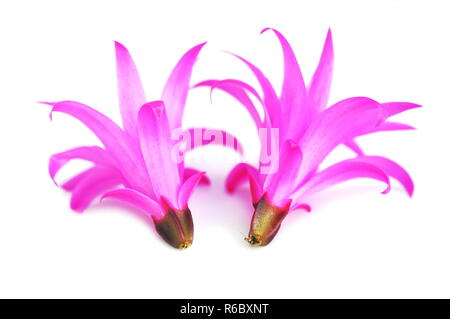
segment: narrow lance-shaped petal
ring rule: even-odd
[[[138,113],[140,108],[146,101],[145,95],[137,69],[133,60],[129,52],[123,45],[118,42],[115,42],[116,58],[118,87],[120,110],[125,131],[130,134],[136,141],[138,137],[137,123]]]
[[[141,149],[144,159],[157,199],[164,197],[168,199],[170,205],[175,208],[178,208],[177,194],[178,186],[181,182],[177,165],[171,155],[173,145],[171,137],[170,129],[163,101],[155,101],[143,105],[139,113],[138,122],[139,120],[139,133]]]
[[[185,53],[174,68],[167,81],[162,94],[162,99],[167,107],[167,112],[171,128],[176,128],[181,127],[181,122],[184,108],[186,101],[193,66],[200,51],[206,43],[206,41],[194,47]]]

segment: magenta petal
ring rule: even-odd
[[[379,103],[371,99],[363,97],[355,97],[340,101],[316,116],[306,131],[300,143],[300,146],[304,154],[301,172],[296,182],[298,182],[309,173],[315,169],[329,153],[339,144],[346,142],[352,138],[360,135],[367,130],[373,129],[380,123],[380,110]]]
[[[414,185],[412,179],[405,169],[404,169],[399,165],[393,161],[389,159],[379,156],[362,156],[364,157],[359,157],[353,160],[354,161],[365,162],[376,166],[382,169],[385,173],[399,181],[402,184],[409,196],[412,196],[414,191]]]
[[[421,107],[421,105],[413,103],[405,102],[389,102],[387,103],[382,103],[380,104],[383,109],[384,109],[389,117],[400,113],[408,110],[416,108]]]
[[[126,203],[136,207],[140,209],[151,217],[158,219],[163,218],[164,214],[160,205],[149,197],[133,189],[125,188],[123,189],[119,189],[113,190],[103,194],[101,198],[101,202],[102,201],[107,198],[112,198]]]
[[[115,41],[116,58],[117,72],[118,86],[120,109],[125,130],[127,132],[134,138],[138,138],[137,125],[137,120],[139,109],[146,101],[144,92],[137,69],[133,60],[127,49],[123,45]]]
[[[233,149],[242,155],[243,153],[243,148],[241,144],[237,138],[229,133],[225,131],[216,129],[200,128],[188,128],[185,132],[189,134],[191,143],[192,144],[188,146],[188,150],[192,150],[198,147],[209,145],[217,145],[231,148]]]
[[[293,50],[286,39],[278,30],[267,28],[260,33],[263,33],[268,30],[272,30],[278,38],[282,48],[284,60],[284,76],[282,90],[280,99],[282,108],[285,113],[284,124],[286,127],[286,138],[298,139],[298,132],[304,129],[308,123],[311,115],[308,111],[305,101],[306,91],[305,85],[301,71]],[[298,119],[298,121],[293,121],[292,118]]]
[[[291,205],[290,210],[291,211],[298,209],[302,209],[309,213],[312,210],[310,205],[303,203],[299,203],[297,204]]]
[[[303,155],[301,150],[295,142],[289,140],[284,143],[281,150],[279,164],[279,168],[276,173],[268,175],[264,183],[264,188],[272,204],[279,206],[284,206],[280,203],[287,198],[294,186],[295,179],[299,171]]]
[[[56,103],[52,103],[53,107],[51,113],[56,112],[61,112],[72,116],[78,119],[85,125],[97,136],[114,159],[123,175],[127,179],[128,183],[147,192],[151,195],[153,190],[148,182],[148,177],[143,164],[140,159],[140,154],[136,152],[132,143],[129,138],[122,129],[106,116],[84,104],[72,101],[63,101]]]
[[[296,202],[311,194],[349,180],[357,178],[369,178],[381,181],[385,183],[387,187],[382,193],[384,194],[390,191],[390,185],[389,178],[381,168],[369,163],[351,159],[352,160],[346,160],[333,165],[316,174],[307,182],[303,185],[295,192],[291,196],[294,202]]]
[[[173,144],[171,138],[171,134],[164,104],[162,101],[155,101],[143,105],[138,115],[140,144],[142,153],[153,188],[157,198],[163,197],[167,198],[172,206],[177,207],[177,192],[180,181],[179,170],[174,158],[172,158],[172,152]]]
[[[194,189],[199,183],[205,174],[205,172],[199,172],[191,176],[185,181],[184,181],[179,190],[178,195],[178,208],[183,210],[188,208],[187,207],[187,203]]]
[[[225,183],[225,187],[228,192],[233,193],[248,177],[252,198],[254,204],[258,202],[261,198],[263,194],[263,190],[261,185],[259,181],[259,175],[258,170],[254,167],[248,164],[244,163],[240,163],[234,167],[227,177]]]
[[[193,66],[201,49],[207,43],[205,42],[192,48],[183,55],[173,70],[167,81],[162,94],[162,99],[167,107],[167,111],[170,124],[172,128],[176,128],[181,127],[181,122],[184,108],[186,101]]]
[[[103,149],[97,146],[86,146],[82,147],[79,147],[68,150],[67,151],[55,154],[50,157],[48,169],[49,169],[49,173],[53,181],[55,176],[60,169],[69,161],[73,159],[81,159],[89,161],[97,165],[108,166],[114,166],[114,161],[110,157],[108,153]]]
[[[352,139],[349,140],[345,142],[344,143],[345,147],[346,146],[353,151],[358,155],[364,155],[364,153],[360,146]]]
[[[257,99],[261,100],[257,92],[249,85],[241,81],[235,80],[229,79],[231,80],[207,80],[196,84],[194,87],[198,87],[207,86],[211,88],[211,94],[214,89],[220,89],[227,93],[233,97],[238,101],[245,107],[255,123],[258,128],[262,126],[261,118],[254,104],[246,92],[248,91],[254,95]]]
[[[190,168],[184,168],[183,175],[183,182],[184,182],[192,176],[197,174],[201,172],[197,170]],[[210,185],[211,183],[210,179],[205,175],[202,175],[202,176],[199,182],[199,185]]]
[[[266,120],[270,120],[270,126],[275,127],[282,128],[281,123],[281,115],[280,102],[272,85],[259,68],[254,65],[245,59],[237,55],[232,54],[246,64],[251,70],[257,79],[261,87],[264,96],[263,100],[269,116]]]
[[[73,189],[70,206],[73,210],[81,212],[87,208],[92,201],[106,191],[122,183],[122,181],[116,170],[104,167],[95,167],[88,172],[82,173],[82,178],[78,178],[76,185]]]
[[[320,112],[326,108],[328,101],[331,84],[332,80],[333,66],[334,55],[331,30],[329,28],[319,63],[310,83],[308,90],[308,98],[310,105],[316,112]]]

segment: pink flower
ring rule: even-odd
[[[180,128],[192,70],[195,61],[205,42],[187,51],[174,68],[164,88],[161,100],[147,103],[136,67],[127,49],[122,44],[115,42],[120,109],[123,122],[123,129],[107,117],[87,105],[72,101],[65,101],[54,103],[45,103],[52,105],[51,115],[55,112],[61,112],[75,117],[88,127],[100,140],[104,146],[82,146],[51,156],[49,163],[49,172],[53,180],[59,170],[71,159],[82,159],[94,163],[93,167],[82,172],[63,184],[62,188],[72,193],[71,208],[80,212],[86,209],[92,201],[99,196],[103,199],[110,198],[125,202],[136,207],[153,219],[157,231],[166,242],[177,248],[186,248],[191,245],[193,238],[193,223],[188,204],[188,200],[197,184],[210,184],[204,173],[185,167],[182,159],[178,162],[174,160],[172,152],[176,143],[171,138],[172,129]],[[184,132],[190,137],[196,130],[189,129]],[[200,144],[207,144],[212,142],[200,140]],[[222,132],[228,139],[229,134]]]
[[[400,102],[379,103],[367,97],[354,97],[343,100],[327,108],[333,68],[333,49],[331,31],[329,30],[318,66],[308,86],[306,87],[296,58],[287,40],[277,30],[271,29],[277,36],[282,48],[284,59],[284,78],[281,95],[277,95],[272,85],[259,68],[241,57],[236,56],[248,66],[257,79],[263,93],[261,97],[250,85],[235,79],[205,81],[195,85],[221,89],[236,98],[248,111],[260,132],[270,132],[261,139],[262,149],[273,148],[279,151],[278,158],[267,165],[262,151],[258,169],[246,163],[239,163],[230,173],[226,182],[227,191],[232,192],[241,184],[248,180],[255,209],[247,241],[254,246],[265,246],[274,238],[285,216],[291,211],[302,208],[310,212],[310,207],[307,203],[308,196],[336,184],[355,178],[370,178],[384,182],[386,186],[384,193],[390,192],[390,177],[397,179],[411,197],[414,188],[412,180],[405,170],[393,161],[383,157],[365,155],[353,139],[359,136],[381,131],[406,130],[413,127],[400,123],[387,121],[389,117],[399,113],[420,106],[412,103]],[[322,170],[318,167],[328,154],[340,144],[344,144],[356,152],[357,157],[342,161]],[[251,99],[250,94],[262,103],[264,114],[263,120],[259,115]]]

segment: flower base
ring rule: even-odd
[[[289,204],[285,207],[281,208],[271,204],[264,195],[255,206],[255,211],[251,223],[249,235],[244,239],[253,246],[265,246],[271,242],[279,230],[281,224],[288,212],[289,208]]]

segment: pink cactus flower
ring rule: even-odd
[[[100,140],[104,146],[82,146],[51,156],[49,163],[49,173],[53,180],[58,171],[71,159],[81,159],[94,163],[93,167],[82,172],[63,184],[62,188],[72,193],[70,207],[76,211],[83,212],[94,199],[100,196],[102,200],[108,198],[125,202],[136,207],[153,219],[157,232],[171,246],[182,249],[190,246],[193,239],[193,223],[191,213],[188,207],[188,201],[197,184],[210,184],[204,172],[184,167],[184,162],[175,160],[172,153],[177,141],[172,140],[171,135],[174,129],[180,128],[193,66],[200,51],[205,43],[199,44],[185,53],[173,70],[164,88],[160,101],[147,102],[137,69],[127,49],[122,44],[115,42],[120,109],[123,122],[123,129],[106,116],[86,105],[72,101],[65,101],[54,103],[46,103],[52,106],[51,115],[55,112],[62,112],[76,118],[89,128]],[[196,130],[190,129],[185,131],[190,137]],[[226,138],[235,139],[225,132],[221,132]],[[201,141],[201,146],[215,141]],[[199,145],[194,143],[189,149]]]
[[[400,102],[381,103],[366,97],[354,97],[346,99],[327,107],[333,68],[333,50],[331,30],[328,31],[320,61],[308,86],[305,85],[297,60],[288,42],[281,33],[273,29],[265,29],[261,32],[272,30],[280,42],[284,58],[284,79],[281,93],[279,97],[270,82],[259,68],[243,58],[235,56],[248,66],[258,81],[263,93],[261,97],[255,89],[246,83],[235,79],[219,80],[209,80],[198,83],[195,87],[206,86],[223,90],[238,100],[246,109],[252,117],[257,128],[270,134],[260,134],[262,149],[272,148],[279,151],[277,160],[266,163],[261,151],[259,167],[256,168],[246,163],[240,163],[230,173],[226,182],[226,191],[231,192],[248,180],[255,210],[251,223],[249,234],[246,239],[252,246],[264,246],[271,242],[278,231],[283,220],[288,213],[301,208],[310,211],[311,207],[307,204],[308,196],[339,183],[356,178],[370,178],[384,182],[386,186],[385,193],[390,191],[390,177],[398,180],[410,196],[413,194],[413,181],[403,168],[391,160],[380,156],[365,155],[354,139],[359,136],[376,132],[413,129],[410,125],[388,121],[389,117],[399,113],[420,106],[412,103]],[[344,144],[356,152],[357,156],[337,163],[323,170],[318,167],[328,154],[340,144]],[[258,113],[249,95],[253,96],[263,105],[263,119]]]

